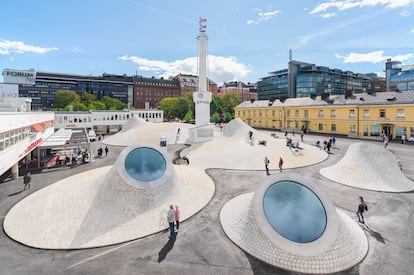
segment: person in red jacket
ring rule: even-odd
[[[283,161],[282,157],[280,157],[279,162],[279,167],[281,173],[282,171],[282,169],[284,161]]]

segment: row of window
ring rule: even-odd
[[[0,151],[1,151],[13,145],[18,143],[27,137],[31,135],[31,127],[23,127],[25,128],[16,129],[12,131],[5,133],[0,134]]]
[[[396,117],[399,118],[403,118],[405,117],[405,113],[404,109],[397,109],[396,113]],[[384,109],[380,109],[379,112],[379,118],[386,118],[386,110]],[[363,111],[363,117],[365,118],[369,118],[370,116],[370,110],[366,109],[364,110]],[[355,109],[351,109],[350,111],[349,109],[349,116],[350,118],[354,118],[356,113]],[[330,110],[330,117],[334,118],[335,116],[336,118],[336,110]],[[319,110],[318,115],[318,117],[324,117],[324,110]],[[238,111],[238,116],[242,115],[245,116],[247,112],[244,110],[242,111]],[[304,110],[303,116],[308,117],[309,115],[308,110]],[[287,110],[286,113],[286,117],[290,117],[291,115],[291,110]],[[295,110],[295,117],[299,117],[299,110]],[[261,117],[263,113],[260,109],[258,112],[259,117]],[[283,113],[280,109],[279,113],[279,117],[283,117]],[[265,115],[265,117],[268,117],[268,110],[264,111]],[[275,110],[272,110],[272,117],[275,117]],[[253,110],[253,116],[256,116],[256,110]],[[247,115],[250,116],[251,112],[252,111],[248,110]]]
[[[138,112],[140,113],[122,114],[104,114],[98,115],[93,117],[93,121],[106,121],[123,120],[127,120],[131,117],[137,117],[145,119],[150,118],[162,118],[162,113],[160,112]],[[59,123],[63,124],[64,123],[91,123],[92,118],[91,115],[80,116],[78,115],[77,117],[68,115],[57,115],[57,119]]]

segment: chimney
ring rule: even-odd
[[[346,90],[345,95],[345,99],[346,99],[352,96],[352,90]]]
[[[325,100],[329,99],[330,94],[328,93],[321,93],[321,99],[327,101]]]
[[[317,96],[317,94],[315,93],[311,93],[310,98],[311,96],[311,99],[315,100]]]
[[[250,100],[251,103],[254,103],[255,101],[254,97],[253,99],[252,97]]]

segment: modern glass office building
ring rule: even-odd
[[[86,92],[94,95],[99,100],[106,96],[118,99],[124,103],[133,103],[133,79],[131,76],[121,75],[104,74],[101,76],[93,76],[79,75],[56,73],[44,72],[32,70],[14,70],[6,69],[2,71],[4,83],[19,84],[19,96],[32,98],[32,110],[49,110],[53,109],[54,96],[57,91],[74,91],[80,96]]]
[[[270,76],[262,78],[258,83],[258,96],[259,100],[270,100],[288,98],[319,96],[325,93],[332,95],[369,92],[371,88],[371,79],[367,75],[355,73],[348,71],[344,71],[337,69],[332,69],[322,66],[317,66],[314,64],[291,60],[288,65],[288,69],[271,72]]]
[[[409,90],[414,90],[414,65],[410,65],[400,66],[401,63],[397,61],[391,61],[391,59],[388,59],[386,64],[387,86],[387,91],[397,91],[401,92]]]

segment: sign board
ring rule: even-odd
[[[6,98],[17,98],[19,94],[18,87],[18,85],[16,84],[6,84],[0,83],[0,97],[1,99]]]
[[[18,70],[4,69],[2,74],[3,76],[3,81],[4,83],[17,84],[22,84],[35,85],[36,73],[34,70]]]

